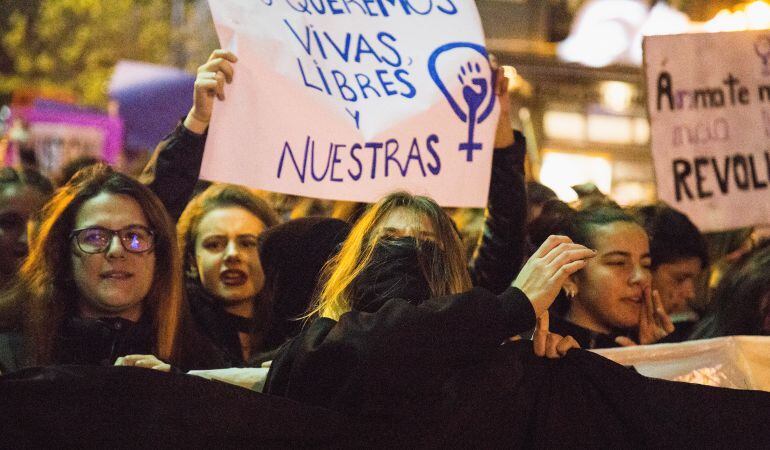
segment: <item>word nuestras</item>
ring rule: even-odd
[[[676,201],[682,201],[686,196],[687,200],[712,198],[717,190],[723,194],[728,194],[732,188],[742,191],[767,189],[770,182],[770,152],[766,151],[759,155],[738,153],[717,158],[697,157],[691,160],[679,158],[673,160],[672,165],[674,178]]]
[[[371,179],[394,176],[407,177],[410,173],[419,172],[423,177],[439,175],[441,168],[441,161],[435,145],[439,143],[438,135],[432,134],[421,140],[415,137],[406,145],[393,138],[383,142],[347,143],[330,142],[328,146],[316,145],[316,141],[310,136],[306,137],[303,150],[285,140],[277,168],[277,178],[284,176],[296,176],[301,183],[316,181],[342,182],[349,179],[355,181],[365,178]]]

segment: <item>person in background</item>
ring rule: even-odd
[[[544,205],[549,201],[558,199],[558,198],[555,192],[546,186],[536,181],[530,181],[526,183],[527,191],[527,200],[528,208],[527,223],[529,224],[541,214]]]
[[[96,164],[105,162],[99,158],[89,155],[82,156],[72,159],[62,166],[55,180],[57,186],[62,186],[68,182],[80,169]]]
[[[580,211],[561,219],[565,234],[575,242],[596,250],[596,257],[588,261],[583,270],[571,276],[564,284],[565,295],[554,308],[555,317],[551,318],[551,330],[557,333],[572,336],[585,348],[597,348],[656,343],[674,331],[674,327],[663,306],[658,292],[651,287],[651,273],[652,261],[648,238],[644,229],[629,215],[620,209],[612,206],[601,206]]]
[[[716,288],[711,306],[713,311],[699,323],[690,338],[695,339],[704,339],[723,336],[740,335],[761,335],[770,336],[770,239],[759,242],[756,247],[731,265],[724,274]]]
[[[226,366],[242,366],[258,352],[264,350],[264,340],[271,323],[271,298],[264,293],[265,277],[258,249],[260,236],[264,231],[278,224],[278,217],[266,202],[248,188],[226,184],[214,184],[197,196],[187,205],[177,224],[177,232],[187,279],[187,296],[193,317],[204,334],[225,354]]]
[[[708,250],[705,239],[696,226],[682,213],[664,204],[659,204],[635,208],[630,211],[644,227],[650,239],[650,247],[652,279],[652,288],[659,292],[662,304],[677,329],[667,337],[662,342],[679,342],[687,339],[700,317],[693,304],[696,298],[697,277],[709,266]]]
[[[44,206],[35,238],[31,242],[30,254],[21,269],[18,283],[14,288],[15,299],[24,309],[24,356],[15,358],[26,366],[60,364],[111,365],[123,354],[158,354],[166,362],[185,369],[217,366],[218,355],[200,339],[190,325],[183,298],[181,262],[172,223],[163,206],[149,189],[130,177],[113,171],[109,166],[97,164],[79,172]],[[126,365],[150,367],[142,358],[124,361]]]
[[[27,229],[28,221],[34,218],[53,192],[53,187],[50,181],[38,172],[31,170],[19,170],[4,166],[0,171],[0,285],[7,285],[17,272],[21,264],[28,253],[28,240]]]

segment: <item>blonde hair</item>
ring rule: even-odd
[[[341,315],[352,309],[354,282],[371,260],[372,254],[379,237],[379,224],[397,209],[404,209],[413,214],[418,222],[424,217],[430,222],[435,232],[437,246],[441,248],[433,261],[429,261],[426,274],[432,297],[459,293],[470,289],[471,283],[458,234],[451,220],[441,208],[429,197],[415,196],[406,192],[395,192],[383,198],[367,210],[354,226],[339,253],[327,262],[323,271],[321,287],[315,305],[306,317],[318,315],[338,320]]]

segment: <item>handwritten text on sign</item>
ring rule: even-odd
[[[652,136],[652,147],[659,197],[687,214],[702,230],[713,231],[770,223],[770,35],[770,31],[737,32],[646,37],[644,43],[645,63]]]
[[[267,190],[323,198],[371,202],[396,188],[429,195],[445,206],[485,206],[488,189],[497,106],[481,26],[474,3],[467,0],[209,0],[221,44],[238,55],[233,83],[226,87],[226,101],[216,104],[200,177],[243,184]]]

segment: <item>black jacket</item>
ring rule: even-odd
[[[354,416],[362,415],[389,418],[413,415],[441,400],[445,387],[443,383],[455,368],[472,363],[500,345],[506,338],[533,327],[535,322],[534,310],[525,295],[516,288],[510,288],[498,296],[482,288],[476,288],[466,293],[428,300],[418,305],[397,298],[387,301],[374,313],[351,311],[342,315],[339,322],[326,318],[316,319],[313,324],[285,346],[283,351],[272,363],[264,392],[287,397],[308,404],[322,406]]]

